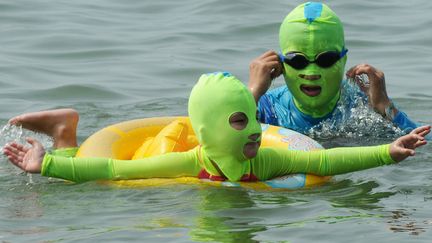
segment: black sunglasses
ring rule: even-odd
[[[330,67],[334,64],[339,60],[345,56],[348,50],[343,47],[342,52],[332,51],[327,51],[320,53],[316,55],[314,61],[309,61],[305,54],[298,52],[290,52],[285,55],[279,54],[280,60],[295,69],[300,70],[305,68],[311,63],[316,63],[319,67],[326,68]]]

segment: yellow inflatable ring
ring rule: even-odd
[[[188,117],[159,117],[157,118],[148,118],[132,120],[119,123],[104,128],[90,136],[80,147],[77,153],[77,157],[106,157],[118,159],[131,159],[139,148],[150,138],[155,137],[163,129],[170,124],[179,119],[182,119],[190,125]],[[109,182],[121,186],[156,186],[176,184],[180,183],[187,184],[208,183],[215,185],[237,187],[243,187],[255,189],[281,188],[288,189],[296,189],[314,185],[322,184],[330,179],[330,177],[324,177],[307,174],[294,174],[266,181],[258,182],[222,182],[204,181],[197,178],[185,177],[168,179],[154,178],[150,179],[117,181]],[[308,151],[313,150],[322,149],[322,146],[314,140],[300,133],[288,129],[270,125],[262,124],[262,147],[270,146],[277,147],[281,147],[294,150],[303,150]],[[192,129],[188,129],[188,149],[195,147],[197,143]]]

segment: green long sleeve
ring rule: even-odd
[[[58,156],[46,153],[42,164],[41,175],[60,178],[76,182],[105,179],[110,180],[131,179],[154,178],[152,177],[169,178],[187,176],[197,176],[201,168],[198,162],[196,148],[187,152],[171,153],[138,160],[120,160],[105,158],[77,158]]]
[[[388,164],[396,163],[389,154],[389,145],[380,145],[381,146],[335,148],[333,149],[313,151],[312,152],[288,150],[277,148],[265,148],[261,149],[257,157],[252,161],[253,169],[253,173],[261,180],[265,180],[288,174],[301,173],[306,173],[324,176],[334,175],[363,170]]]
[[[158,156],[137,160],[120,160],[105,158],[77,158],[57,156],[50,154],[46,154],[43,161],[41,175],[55,177],[77,182],[104,179],[108,180],[157,178],[170,178],[186,176],[197,176],[202,168],[198,159],[198,148],[186,152],[170,153]],[[314,151],[297,151],[280,148],[261,148],[256,158],[250,160],[252,173],[260,180],[266,180],[289,174],[300,173],[306,173],[324,176],[340,174],[362,170],[388,164],[394,163],[389,153],[389,144],[379,146],[342,148]]]

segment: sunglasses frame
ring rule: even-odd
[[[341,52],[335,51],[326,51],[319,53],[315,56],[314,60],[309,60],[305,54],[301,52],[290,52],[284,55],[281,53],[279,53],[279,58],[281,62],[286,64],[297,70],[301,70],[305,68],[312,63],[314,63],[318,65],[319,67],[324,68],[328,68],[332,66],[338,61],[341,59],[347,54],[348,51],[349,50],[344,47]],[[321,66],[317,61],[321,55],[325,54],[326,53],[335,53],[339,55],[338,59],[336,60],[335,61],[335,62],[328,66]],[[300,68],[295,67],[289,62],[292,58],[290,59],[285,56],[291,54],[293,54],[303,56],[307,63],[304,67],[298,67]]]

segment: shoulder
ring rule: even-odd
[[[286,85],[267,91],[260,99],[260,103],[280,104],[283,104],[283,106],[286,106],[289,102],[291,100],[292,96],[291,92],[289,91]]]
[[[279,98],[283,96],[291,96],[291,94],[286,85],[284,85],[277,88],[272,89],[265,93],[265,95],[272,97],[277,97]]]
[[[276,164],[280,163],[283,159],[284,156],[289,155],[292,151],[288,149],[284,148],[274,147],[264,147],[260,148],[258,153],[256,157],[250,161],[256,164],[265,164],[267,165],[272,164]]]

